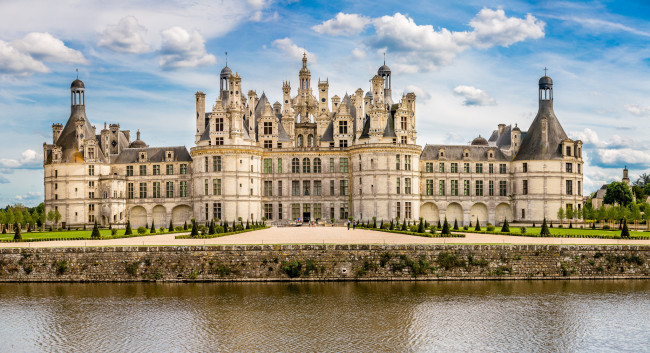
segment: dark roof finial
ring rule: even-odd
[[[76,79],[78,79],[78,68],[76,68]]]
[[[225,59],[226,66],[225,64],[226,68],[228,64],[227,62],[228,58],[228,54],[226,50],[225,55],[226,61]]]
[[[386,64],[385,61],[386,53],[385,52],[383,53],[384,59],[383,64],[385,65]]]
[[[545,76],[547,76],[547,70],[548,70],[545,66],[544,70],[545,72]]]

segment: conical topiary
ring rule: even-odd
[[[173,226],[172,220],[170,220],[168,231],[169,229],[169,232],[173,232],[174,231],[174,227]]]
[[[449,224],[446,218],[445,219],[442,228],[441,234],[444,235],[449,235],[451,234]]]
[[[389,228],[389,230],[394,230],[394,224],[393,220],[391,220]]]
[[[459,230],[457,219],[455,219],[454,223],[453,230]]]
[[[541,236],[550,236],[551,234],[548,226],[546,222],[546,219],[544,218],[542,226],[540,233]]]
[[[442,227],[440,220],[438,220],[437,227],[439,229],[443,228]]]
[[[402,231],[406,231],[407,230],[406,219],[404,219],[403,222],[401,229]]]
[[[187,221],[184,221],[183,229],[186,230],[188,230]]]
[[[94,223],[93,229],[91,234],[91,238],[96,239],[97,239],[101,238],[101,234],[100,234],[98,226],[96,220]]]
[[[197,226],[195,221],[193,221],[192,224],[191,236],[193,237],[198,236],[198,231]]]
[[[156,232],[155,223],[152,219],[152,226],[151,224],[150,234],[155,234]]]
[[[624,219],[623,223],[623,227],[621,233],[621,237],[624,238],[629,238],[630,236],[629,230],[628,228],[626,219]]]
[[[127,220],[126,228],[125,231],[125,235],[132,235],[132,231],[130,223],[130,220]]]
[[[422,219],[421,217],[420,222],[418,228],[418,233],[425,233],[425,229],[423,220]]]
[[[536,228],[536,225],[534,221],[532,224],[533,229],[535,226]]]
[[[505,218],[503,224],[501,231],[501,232],[505,232],[506,233],[510,232],[509,225],[507,219],[508,218]]]
[[[208,234],[211,235],[215,234],[215,230],[214,223],[213,221],[211,222],[210,223],[208,231]]]
[[[569,229],[570,229],[574,228],[572,226],[572,222],[570,221],[569,225]]]
[[[20,241],[24,240],[22,238],[21,232],[21,228],[16,222],[15,227],[14,241]]]
[[[481,231],[480,222],[478,218],[477,216],[477,219],[476,224],[475,231]]]

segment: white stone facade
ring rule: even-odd
[[[540,111],[528,131],[501,124],[488,140],[479,136],[471,145],[427,145],[423,148],[416,144],[415,94],[409,93],[393,104],[391,70],[384,64],[372,79],[372,89],[365,94],[361,88],[351,95],[328,97],[329,82],[318,80],[317,96],[311,89],[311,76],[305,56],[299,74],[297,94],[293,96],[289,81],[282,84],[282,102],[271,104],[265,93],[260,97],[252,90],[244,96],[241,77],[226,66],[221,72],[219,97],[206,113],[205,93],[196,92],[196,145],[188,151],[185,147],[148,147],[139,137],[131,141],[130,132],[113,123],[97,134],[85,114],[83,81],[75,80],[71,87],[71,115],[66,125],[53,124],[53,144],[44,144],[45,194],[46,211],[58,209],[66,225],[77,226],[97,221],[103,225],[124,225],[128,218],[134,227],[153,224],[157,226],[181,225],[193,218],[202,223],[212,219],[260,221],[265,216],[269,222],[282,223],[297,219],[306,220],[342,221],[350,217],[361,220],[424,219],[430,222],[447,219],[461,224],[512,221],[539,222],[545,217],[554,221],[558,207],[582,207],[582,173],[581,142],[567,138],[553,111],[552,82],[546,75],[540,81]]]

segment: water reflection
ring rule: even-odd
[[[650,306],[650,281],[503,281],[496,282],[273,283],[135,284],[0,284],[0,351],[15,352],[47,351],[124,352],[149,351],[373,351],[511,351],[642,351],[648,349],[650,341],[650,324],[647,318]]]

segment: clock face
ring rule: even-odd
[[[111,144],[114,148],[117,144],[117,141],[115,140],[113,140]]]

